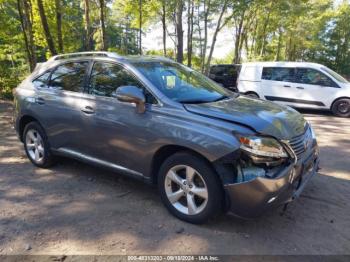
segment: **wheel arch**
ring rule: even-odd
[[[30,123],[31,122],[38,122],[40,125],[40,122],[34,117],[30,115],[24,115],[20,118],[18,126],[18,134],[21,141],[23,142],[23,133],[26,125]]]
[[[335,102],[341,99],[350,99],[350,97],[344,96],[340,96],[342,97],[338,97],[335,99],[334,100],[331,104],[330,109],[331,110]]]
[[[159,170],[163,162],[172,155],[179,152],[187,152],[193,154],[207,162],[215,171],[215,169],[213,165],[208,158],[199,152],[185,146],[175,145],[164,145],[156,151],[153,157],[151,162],[150,177],[153,184],[157,184]]]
[[[249,92],[245,92],[244,95],[254,94],[255,95],[259,98],[260,98],[259,94],[257,92],[253,91],[247,91]]]

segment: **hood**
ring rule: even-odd
[[[200,104],[184,104],[185,109],[190,112],[215,118],[233,122],[247,126],[259,133],[272,136],[279,139],[288,140],[300,134],[304,133],[306,122],[302,115],[290,107],[281,106],[277,104],[259,99],[255,99],[243,96],[239,96],[235,98],[230,98],[216,102]]]

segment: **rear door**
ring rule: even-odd
[[[263,95],[265,99],[283,104],[293,105],[296,99],[298,99],[299,94],[297,88],[296,90],[294,81],[295,77],[295,67],[263,67],[262,71],[261,82],[261,90]]]
[[[78,151],[84,141],[82,138],[83,131],[81,128],[81,121],[80,98],[84,90],[86,79],[86,75],[89,61],[78,61],[76,62],[70,62],[62,64],[51,70],[49,78],[45,84],[39,78],[33,81],[33,84],[37,86],[36,101],[38,106],[36,111],[40,116],[52,147],[56,149],[61,148],[65,148]]]
[[[309,68],[297,68],[295,82],[296,82],[295,89],[297,93],[298,98],[297,105],[299,107],[324,108],[326,104],[330,104],[332,99],[334,95],[335,89],[339,87],[333,80],[322,72],[315,69]]]

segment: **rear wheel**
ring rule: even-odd
[[[259,95],[257,93],[253,92],[248,92],[246,93],[245,94],[245,95],[250,97],[253,98],[259,98]]]
[[[42,127],[36,122],[31,122],[25,126],[23,135],[24,147],[27,155],[31,162],[35,165],[39,167],[46,168],[52,165],[54,159],[50,151],[49,143],[48,143],[46,134]]]
[[[336,100],[333,104],[331,108],[331,112],[332,111],[334,115],[341,117],[349,117],[350,115],[350,99],[346,98],[343,98]]]
[[[184,152],[175,154],[167,159],[161,166],[159,174],[158,188],[163,202],[168,209],[174,216],[191,223],[202,223],[219,214],[222,209],[223,192],[216,174],[205,160],[190,153]]]

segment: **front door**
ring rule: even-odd
[[[296,68],[296,76],[295,80],[296,84],[295,88],[297,92],[299,98],[298,105],[300,107],[321,108],[325,108],[325,102],[332,98],[334,96],[335,88],[338,88],[337,84],[331,79],[323,73],[315,69],[309,68]]]
[[[89,93],[83,97],[81,106],[91,111],[84,114],[84,132],[89,142],[83,153],[92,157],[97,161],[101,161],[105,164],[116,166],[120,169],[126,168],[135,171],[142,170],[140,164],[150,148],[148,146],[152,141],[157,139],[154,133],[152,125],[154,121],[152,118],[152,109],[153,98],[135,77],[119,64],[106,62],[95,62],[90,76],[89,89]],[[147,103],[148,101],[146,112],[141,114],[136,112],[136,105],[118,101],[115,97],[115,92],[118,87],[127,85],[136,86],[145,92]]]

